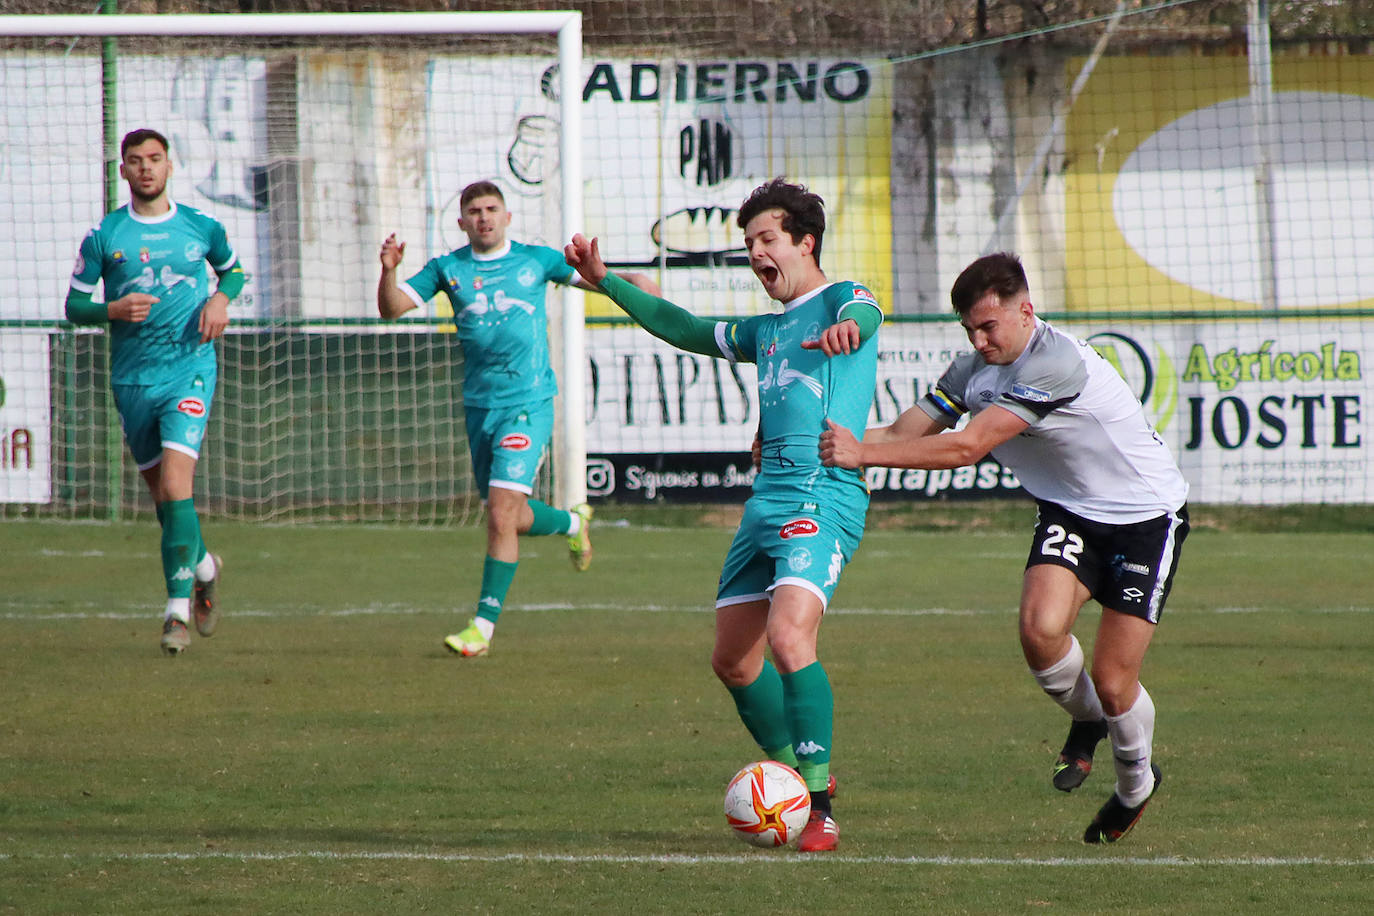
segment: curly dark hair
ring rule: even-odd
[[[741,230],[755,217],[765,211],[776,208],[785,211],[780,227],[788,233],[794,244],[799,244],[806,235],[811,235],[815,240],[812,254],[819,268],[821,260],[822,240],[826,223],[823,199],[800,183],[791,183],[781,176],[753,190],[740,207],[737,222]]]

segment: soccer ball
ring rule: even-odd
[[[729,781],[724,800],[724,810],[728,823],[737,837],[755,846],[774,847],[786,845],[803,829],[810,812],[810,795],[803,780],[797,771],[777,761],[766,760],[746,765]]]

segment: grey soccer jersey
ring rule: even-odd
[[[1054,502],[1087,519],[1113,524],[1131,524],[1180,509],[1189,489],[1169,449],[1147,421],[1141,405],[1113,367],[1086,343],[1039,320],[1025,351],[1009,366],[988,365],[976,352],[958,357],[919,405],[932,418],[952,428],[966,411],[975,415],[992,405],[1006,409],[1030,424],[1028,428],[993,450],[993,457],[1016,473],[1025,489],[1036,498]]]

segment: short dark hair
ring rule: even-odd
[[[150,128],[141,128],[132,131],[125,135],[121,142],[120,155],[122,160],[129,148],[139,145],[149,140],[155,140],[161,144],[165,152],[170,153],[170,146],[168,140],[162,133]]]
[[[479,180],[463,188],[460,195],[460,208],[465,209],[470,201],[477,198],[487,196],[494,196],[501,200],[504,206],[505,200],[502,191],[494,182],[487,180]]]
[[[952,286],[950,296],[954,311],[962,317],[966,316],[973,306],[990,292],[994,292],[1001,301],[1029,291],[1028,283],[1024,269],[1018,257],[1011,252],[1001,252],[980,257],[963,270]]]
[[[740,207],[737,222],[742,230],[750,221],[761,213],[776,208],[785,211],[780,227],[788,233],[794,244],[799,244],[806,235],[812,235],[816,242],[812,253],[818,268],[821,260],[822,241],[826,224],[823,199],[800,183],[789,183],[784,177],[779,177],[753,190]]]

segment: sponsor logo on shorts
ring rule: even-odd
[[[192,417],[203,417],[206,413],[206,406],[202,399],[194,397],[189,397],[181,400],[177,405],[178,411]]]
[[[788,522],[781,528],[779,534],[780,538],[785,540],[797,537],[811,537],[819,533],[819,526],[814,520],[807,518],[799,518]]]
[[[531,444],[530,438],[526,435],[517,433],[504,436],[499,445],[499,448],[511,450],[524,450],[529,448]]]

